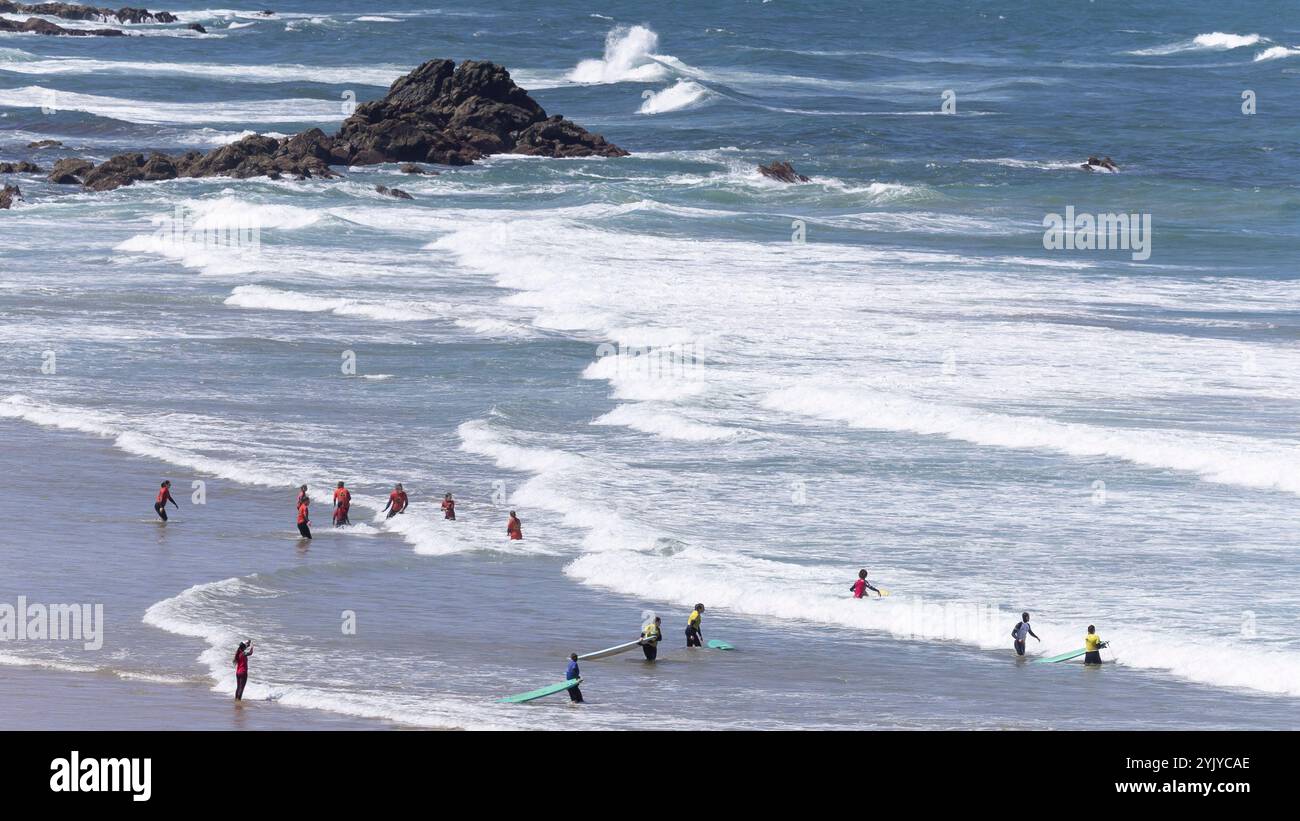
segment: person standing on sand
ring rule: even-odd
[[[299,499],[298,507],[297,526],[301,536],[309,540],[313,538],[309,527],[309,499],[304,496]]]
[[[170,502],[179,510],[179,506],[171,495],[170,490],[171,483],[170,480],[162,480],[154,507],[155,511],[164,523],[168,520],[166,509],[166,503]]]
[[[234,663],[236,667],[236,675],[237,685],[235,695],[235,700],[240,701],[246,684],[248,672],[248,658],[253,654],[253,641],[249,641],[240,643],[234,656]]]
[[[521,521],[518,517],[515,511],[511,510],[509,514],[509,519],[507,527],[507,532],[509,540],[522,540],[523,538]]]
[[[580,672],[577,659],[578,659],[577,653],[571,653],[569,662],[566,672],[566,681],[580,679]],[[576,684],[567,689],[572,703],[577,704],[584,701],[579,685]]]
[[[344,481],[339,481],[336,489],[334,493],[334,503],[333,522],[335,527],[350,525],[348,514],[350,507],[350,491],[346,489]]]
[[[446,493],[441,505],[446,520],[456,520],[455,509],[455,502],[451,493]]]
[[[387,518],[391,518],[400,513],[404,513],[409,501],[401,483],[397,483],[394,490],[390,494],[389,498],[385,505],[384,510],[388,511]]]

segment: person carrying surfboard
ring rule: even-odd
[[[154,507],[155,511],[164,522],[168,521],[166,510],[166,503],[169,502],[179,510],[179,506],[170,493],[171,480],[162,480]]]
[[[1013,628],[1012,633],[1015,651],[1020,656],[1024,656],[1025,654],[1027,636],[1031,636],[1041,642],[1041,640],[1032,630],[1029,623],[1030,615],[1028,612],[1022,612],[1021,621]]]
[[[687,647],[702,647],[702,615],[705,610],[705,606],[701,603],[697,603],[688,618],[688,623],[685,631],[687,642]]]
[[[641,644],[646,661],[656,661],[657,655],[657,643],[662,640],[661,619],[659,616],[655,616],[652,622],[645,626],[641,635]]]
[[[1087,634],[1085,637],[1085,648],[1084,664],[1102,664],[1102,661],[1099,650],[1108,646],[1108,642],[1103,641],[1096,633],[1095,625],[1089,625]]]
[[[518,517],[515,511],[511,510],[509,514],[509,518],[507,528],[507,533],[510,540],[523,540],[521,521]]]
[[[581,678],[578,662],[578,657],[576,653],[571,653],[569,662],[566,672],[566,680],[573,680]],[[579,685],[575,685],[567,689],[572,703],[581,703],[584,701]]]
[[[858,579],[850,588],[855,598],[863,598],[867,596],[867,590],[877,591],[878,597],[883,597],[881,591],[870,584],[867,580],[868,572],[865,568],[858,572]]]
[[[393,516],[404,512],[408,505],[408,498],[401,483],[397,483],[394,490],[390,494],[389,498],[385,505],[384,510],[388,511],[387,518],[392,518]]]
[[[350,507],[350,492],[345,486],[344,481],[339,481],[336,489],[334,493],[334,505],[333,522],[335,527],[338,527],[350,524],[348,514]]]

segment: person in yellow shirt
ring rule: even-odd
[[[1099,650],[1108,646],[1108,642],[1103,641],[1096,633],[1095,625],[1089,625],[1087,634],[1085,637],[1085,653],[1084,664],[1101,664],[1102,661]]]
[[[702,647],[702,615],[705,610],[703,603],[697,603],[688,618],[688,623],[686,629],[687,647]]]
[[[641,644],[646,661],[656,661],[657,655],[657,644],[662,640],[661,619],[659,616],[655,616],[652,622],[645,626],[641,635]]]

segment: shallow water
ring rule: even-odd
[[[1286,101],[1300,25],[1258,31],[1248,10],[1194,2],[1172,12],[1046,10],[827,6],[815,16],[774,1],[720,11],[504,5],[467,13],[400,7],[362,14],[324,2],[287,4],[275,19],[196,10],[211,35],[80,41],[18,36],[0,38],[0,159],[52,161],[25,142],[49,136],[90,157],[130,149],[210,147],[248,130],[283,133],[342,120],[348,91],[362,102],[425,58],[500,61],[542,103],[634,152],[620,160],[502,158],[420,179],[375,166],[330,181],[182,180],[87,195],[22,177],[26,203],[0,217],[0,440],[4,440],[3,557],[13,599],[104,602],[109,629],[103,651],[14,641],[0,659],[150,676],[165,686],[214,688],[210,708],[226,710],[234,640],[258,640],[251,694],[285,710],[425,727],[1080,727],[1296,727],[1300,674],[1294,553],[1297,444],[1296,140],[1300,116]],[[589,705],[496,706],[491,699],[559,679],[565,658],[634,637],[647,610],[663,614],[670,646],[653,669],[630,656],[583,665]],[[1042,218],[1066,209],[1152,215],[1152,253],[1044,250]],[[1017,663],[1006,633],[1028,607],[1046,655],[1075,648],[1090,622],[1111,642],[1116,662],[1099,670]],[[257,228],[254,247],[179,244],[158,220],[179,214],[202,229]],[[677,650],[686,612],[706,601],[706,635],[734,642],[735,654]],[[304,549],[293,532],[293,486],[312,485],[317,539]],[[355,490],[354,529],[328,528],[328,490],[341,477]],[[151,521],[152,494],[167,475],[183,508],[165,528]],[[854,602],[846,590],[860,566],[893,594],[884,601]],[[412,511],[388,522],[375,515],[393,481],[412,493]],[[786,158],[814,181],[785,187],[753,169]],[[1088,174],[1074,166],[1090,153],[1115,156],[1120,174]],[[504,541],[506,511],[519,509],[528,539]],[[442,522],[437,501],[456,492],[460,520]],[[376,182],[410,191],[413,202],[376,195]],[[1258,95],[1259,114],[1240,113],[1243,88]],[[946,89],[956,92],[957,115],[938,114]],[[206,482],[206,504],[190,504],[191,481]],[[357,635],[341,632],[343,610],[357,613]]]

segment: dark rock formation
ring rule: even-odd
[[[207,33],[206,28],[200,24],[196,23],[192,23],[187,26],[187,29],[195,31],[199,33]]]
[[[85,174],[94,168],[94,163],[84,159],[74,158],[67,158],[57,161],[47,179],[51,182],[58,184],[81,184]]]
[[[39,149],[55,147],[62,147],[63,143],[57,140],[48,139],[32,142],[27,145],[27,149]]]
[[[440,175],[440,172],[428,169],[414,163],[408,163],[401,166],[400,171],[406,174],[429,175]]]
[[[396,188],[389,188],[381,184],[377,184],[374,189],[379,193],[401,199],[414,200],[413,196],[406,192]]]
[[[809,182],[810,178],[798,173],[788,161],[774,162],[767,165],[761,165],[757,168],[763,176],[786,183]]]
[[[27,173],[37,174],[42,173],[42,169],[38,166],[25,160],[17,163],[0,163],[0,174]]]
[[[517,86],[503,67],[487,62],[465,61],[458,67],[450,60],[431,60],[395,82],[384,98],[363,104],[344,123],[333,141],[334,162],[358,165],[385,162],[424,162],[463,166],[492,153],[516,153],[571,157],[590,156],[625,157],[628,152],[560,117],[547,118],[546,112],[522,89]]]
[[[0,0],[0,13],[13,14],[32,14],[56,17],[72,20],[93,20],[104,21],[115,20],[120,23],[140,24],[145,23],[169,23],[176,22],[178,18],[173,14],[166,12],[151,12],[146,9],[125,7],[117,10],[77,4],[58,3],[22,4],[5,0]]]
[[[9,209],[14,201],[22,200],[21,190],[16,186],[10,185],[5,185],[0,191],[0,210]]]
[[[39,18],[32,17],[21,23],[4,18],[0,18],[0,32],[32,33],[46,35],[83,36],[126,36],[121,29],[68,29]]]
[[[506,69],[491,63],[467,61],[456,67],[450,60],[433,60],[396,81],[384,98],[360,105],[333,138],[316,128],[280,140],[255,134],[206,154],[195,151],[176,158],[155,154],[147,159],[139,153],[118,155],[90,171],[65,160],[56,165],[50,179],[56,182],[81,182],[95,190],[108,190],[142,180],[221,176],[241,178],[267,176],[276,180],[287,174],[297,179],[334,176],[330,164],[356,165],[402,162],[407,173],[422,173],[417,161],[463,166],[491,153],[515,153],[556,157],[625,156],[629,153],[559,116],[548,117],[545,111],[511,80]],[[387,193],[397,197],[410,196],[395,189]]]

